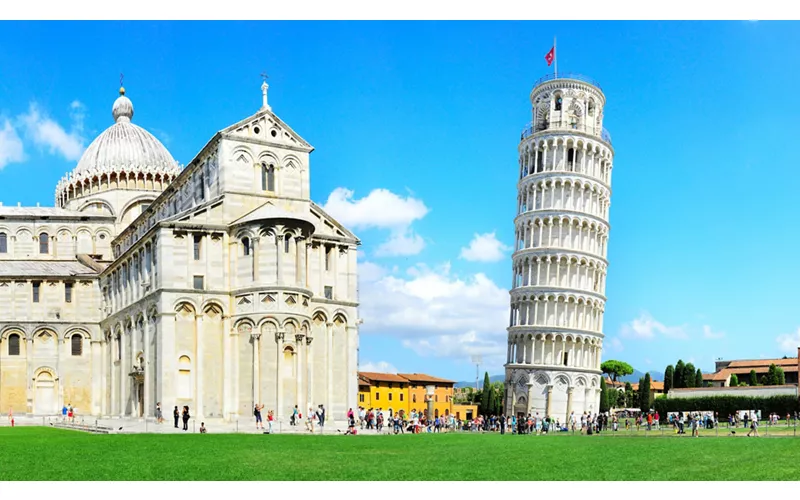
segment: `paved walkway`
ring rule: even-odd
[[[189,420],[187,432],[182,430],[182,422],[178,422],[180,427],[175,429],[173,419],[166,420],[161,424],[157,423],[154,418],[143,419],[125,418],[111,418],[77,417],[74,422],[65,422],[60,416],[40,417],[14,416],[15,426],[49,426],[63,428],[74,428],[78,430],[96,430],[104,433],[123,434],[149,433],[168,434],[199,433],[201,421],[193,418]],[[254,419],[229,422],[219,418],[207,418],[203,420],[209,433],[231,433],[262,434],[269,428],[265,422],[263,430],[256,428]],[[305,421],[301,421],[299,425],[293,427],[286,422],[273,422],[273,434],[312,434],[305,426]],[[324,434],[338,434],[346,431],[346,424],[342,422],[334,422],[325,425]],[[8,427],[12,425],[6,415],[0,418],[0,427]],[[320,434],[320,426],[314,425],[314,434]],[[364,432],[364,434],[375,434],[375,432]]]

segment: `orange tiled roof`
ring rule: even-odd
[[[664,390],[664,382],[660,381],[651,380],[650,386],[651,390],[662,391]],[[638,391],[639,385],[639,383],[635,383],[631,385],[634,391]]]
[[[412,374],[401,374],[403,373],[397,375],[402,377],[413,383],[422,383],[445,384],[455,384],[455,381],[435,377],[425,374],[414,373]]]
[[[381,382],[404,383],[408,383],[407,379],[398,375],[394,374],[371,372],[358,372],[358,376],[368,382]]]
[[[762,367],[767,368],[772,364],[782,367],[787,366],[797,367],[798,363],[798,358],[788,358],[784,359],[776,359],[754,360],[740,360],[732,361],[726,368],[742,368],[746,367],[751,368],[755,368]]]

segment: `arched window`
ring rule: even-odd
[[[562,107],[562,102],[563,104],[562,98],[560,94],[557,94],[555,97],[555,110],[557,111],[561,111]]]
[[[289,253],[290,251],[290,244],[291,236],[287,235],[284,238],[284,249],[285,253]]]
[[[246,237],[245,237],[241,240],[243,251],[243,255],[248,257],[251,253],[251,246],[250,239]]]
[[[592,100],[590,100],[588,104],[588,115],[590,116],[594,116],[595,106],[594,101]]]
[[[179,357],[178,364],[178,368],[179,372],[178,377],[177,397],[181,399],[191,399],[192,395],[191,374],[191,362],[189,357],[184,355]]]
[[[46,233],[41,233],[39,236],[39,248],[40,254],[49,254],[49,235]]]
[[[82,356],[82,341],[83,339],[81,335],[76,334],[71,337],[71,350],[72,356]]]
[[[7,253],[7,237],[6,233],[0,233],[0,253]]]
[[[573,164],[574,166],[575,154],[575,149],[571,147],[568,151],[568,155],[567,162],[570,170],[572,170]]]
[[[20,356],[20,336],[17,334],[11,334],[8,338],[8,356]]]
[[[262,163],[262,190],[267,191],[275,191],[275,167],[271,164],[267,167],[266,163]]]

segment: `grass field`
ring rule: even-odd
[[[0,480],[45,481],[74,480],[487,480],[492,481],[515,480],[800,480],[800,439],[731,437],[727,438],[652,435],[648,437],[619,435],[581,436],[524,436],[488,434],[434,434],[389,436],[219,435],[95,435],[74,431],[32,427],[0,428]]]

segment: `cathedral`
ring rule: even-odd
[[[266,81],[262,86],[262,105],[257,113],[217,132],[183,169],[153,135],[133,123],[134,106],[122,87],[112,109],[114,123],[91,143],[76,166],[55,188],[55,207],[0,207],[0,412],[38,416],[57,415],[65,404],[74,406],[77,415],[127,418],[154,417],[159,402],[166,416],[174,406],[189,406],[193,416],[229,419],[252,418],[255,403],[286,419],[296,405],[301,411],[323,404],[329,419],[343,419],[348,408],[357,406],[358,317],[357,260],[358,238],[310,200],[310,154],[314,148],[274,114],[268,103]]]

